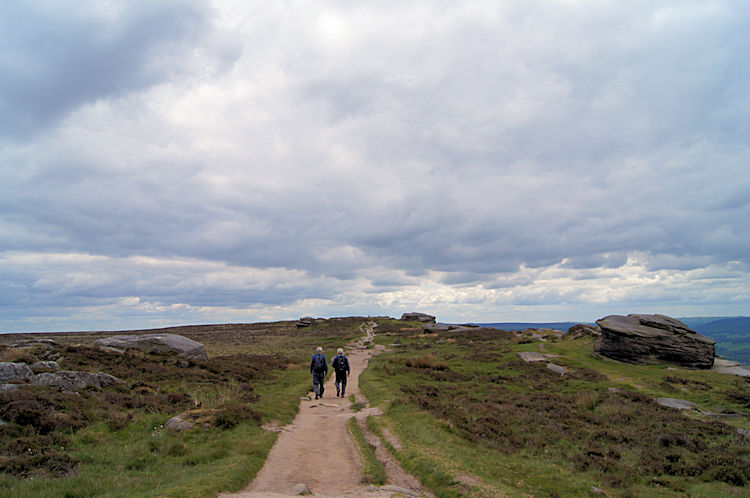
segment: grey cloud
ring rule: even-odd
[[[0,80],[0,112],[4,117],[0,125],[0,136],[22,138],[55,124],[78,106],[101,99],[143,89],[166,79],[175,77],[187,69],[178,55],[189,45],[199,42],[208,33],[211,13],[202,1],[116,2],[110,5],[77,2],[67,5],[44,5],[31,2],[13,1],[4,3],[0,29],[3,33],[0,49],[3,54],[0,63],[4,77]]]
[[[50,295],[50,300],[136,295],[157,302],[239,306],[244,302],[289,306],[306,298],[330,299],[330,309],[348,309],[339,300],[355,301],[361,281],[370,302],[380,293],[405,292],[431,279],[436,286],[512,290],[519,305],[582,302],[582,292],[539,291],[519,267],[536,270],[560,266],[569,281],[596,286],[600,270],[618,270],[635,254],[642,255],[646,271],[688,271],[748,262],[750,241],[746,134],[749,108],[741,87],[749,72],[744,40],[748,10],[730,3],[570,4],[503,2],[487,6],[448,4],[437,10],[416,4],[396,5],[390,14],[364,5],[341,5],[331,12],[354,24],[341,41],[329,40],[317,32],[317,9],[297,11],[279,3],[252,7],[253,13],[224,13],[224,25],[212,24],[212,11],[200,4],[126,4],[114,18],[75,13],[61,18],[14,3],[13,10],[35,20],[10,39],[17,53],[45,63],[51,54],[20,42],[30,32],[57,43],[61,55],[24,94],[20,89],[30,76],[19,71],[0,88],[0,94],[20,97],[2,102],[21,124],[0,132],[31,141],[9,141],[0,151],[0,225],[4,250],[85,253],[123,259],[133,255],[224,263],[239,268],[300,270],[300,283],[269,281],[257,286],[186,280],[195,269],[160,279],[156,270],[121,280],[122,264],[102,269],[119,283],[72,287],[64,295],[40,288],[6,294],[7,303]],[[35,105],[33,94],[56,94],[54,106]],[[478,291],[466,300],[473,305],[490,298]],[[28,276],[14,275],[5,280],[25,287]],[[82,105],[98,101],[86,114],[71,113]],[[66,70],[82,60],[86,67],[73,75]],[[208,50],[210,62],[190,54]],[[37,135],[54,126],[55,134]]]

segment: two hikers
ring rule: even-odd
[[[315,399],[323,398],[325,377],[328,372],[328,366],[326,357],[322,352],[322,347],[318,347],[315,354],[311,358],[310,371],[313,377],[313,384],[315,395]],[[348,374],[351,372],[347,356],[343,355],[343,351],[340,347],[337,351],[337,356],[333,359],[331,363],[336,375],[335,384],[338,396],[344,397],[346,388]]]

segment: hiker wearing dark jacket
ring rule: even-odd
[[[328,371],[327,359],[322,353],[322,347],[318,347],[315,354],[312,357],[310,367],[310,371],[313,377],[313,383],[315,394],[315,399],[323,398],[325,377]]]
[[[331,365],[335,372],[335,384],[338,398],[339,395],[344,398],[347,382],[347,378],[350,373],[350,366],[347,357],[343,355],[343,351],[340,347],[337,351],[337,356],[334,357]]]

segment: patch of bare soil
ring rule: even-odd
[[[396,487],[403,487],[405,494],[419,495],[422,491],[418,481],[403,470],[395,459],[378,442],[376,449],[378,458],[386,465],[389,486],[375,488],[362,483],[363,469],[357,446],[348,435],[347,422],[353,415],[361,419],[368,414],[377,414],[377,410],[368,409],[355,413],[351,408],[350,395],[354,395],[357,402],[367,402],[360,392],[358,384],[359,374],[366,368],[370,358],[381,351],[382,347],[366,349],[363,345],[372,339],[375,323],[370,323],[363,331],[366,335],[356,343],[348,345],[348,354],[351,370],[345,398],[336,397],[333,374],[325,384],[324,397],[315,401],[312,390],[308,397],[302,399],[299,412],[292,424],[283,428],[262,469],[246,489],[234,494],[221,494],[220,497],[264,497],[296,495],[300,492],[294,487],[303,484],[316,496],[341,497],[367,496],[371,497],[392,496]],[[335,352],[327,351],[329,362]]]

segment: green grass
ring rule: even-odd
[[[540,364],[528,364],[518,360],[517,351],[541,351],[541,344],[494,330],[423,335],[417,327],[396,327],[390,322],[375,339],[380,344],[398,343],[400,347],[370,360],[370,368],[360,375],[360,387],[373,406],[382,405],[386,410],[382,422],[405,443],[403,450],[394,452],[403,465],[439,496],[532,495],[576,496],[589,494],[592,485],[615,495],[681,496],[688,493],[710,496],[744,493],[750,482],[750,444],[736,433],[735,427],[748,427],[750,383],[742,379],[713,372],[620,364],[592,355],[592,339],[545,341],[543,352],[562,355],[552,360],[571,371],[563,378]],[[651,397],[676,397],[693,401],[714,412],[721,410],[743,413],[744,417],[726,419],[726,423],[704,416],[689,416],[656,405]]]
[[[365,408],[367,405],[366,403],[362,402],[356,402],[351,405],[351,409],[355,412],[358,412]]]
[[[51,334],[63,356],[62,369],[111,373],[126,381],[124,385],[98,390],[86,390],[77,395],[63,395],[50,388],[24,388],[31,406],[53,406],[54,430],[40,435],[32,427],[11,423],[0,427],[0,468],[4,469],[15,451],[13,442],[18,436],[32,444],[34,454],[46,453],[52,458],[71,458],[66,468],[56,471],[54,461],[48,460],[46,466],[0,472],[0,496],[157,496],[196,497],[211,496],[223,491],[237,491],[246,486],[260,469],[279,434],[262,430],[261,423],[275,421],[280,425],[290,423],[298,411],[300,398],[312,388],[309,367],[310,357],[318,345],[329,352],[362,335],[358,327],[367,319],[345,318],[328,320],[300,330],[289,323],[187,327],[168,331],[185,335],[204,344],[211,358],[207,363],[178,368],[173,359],[147,355],[103,355],[86,346],[102,334]],[[174,433],[161,427],[170,417],[194,407],[197,403],[201,409],[219,410],[215,420],[225,426]],[[18,336],[0,339],[0,355],[19,354],[1,345],[17,340]]]
[[[367,441],[355,417],[351,417],[347,424],[348,429],[350,434],[358,446],[364,465],[364,473],[363,482],[366,483],[381,485],[385,484],[387,479],[385,467],[377,458],[373,449]]]

